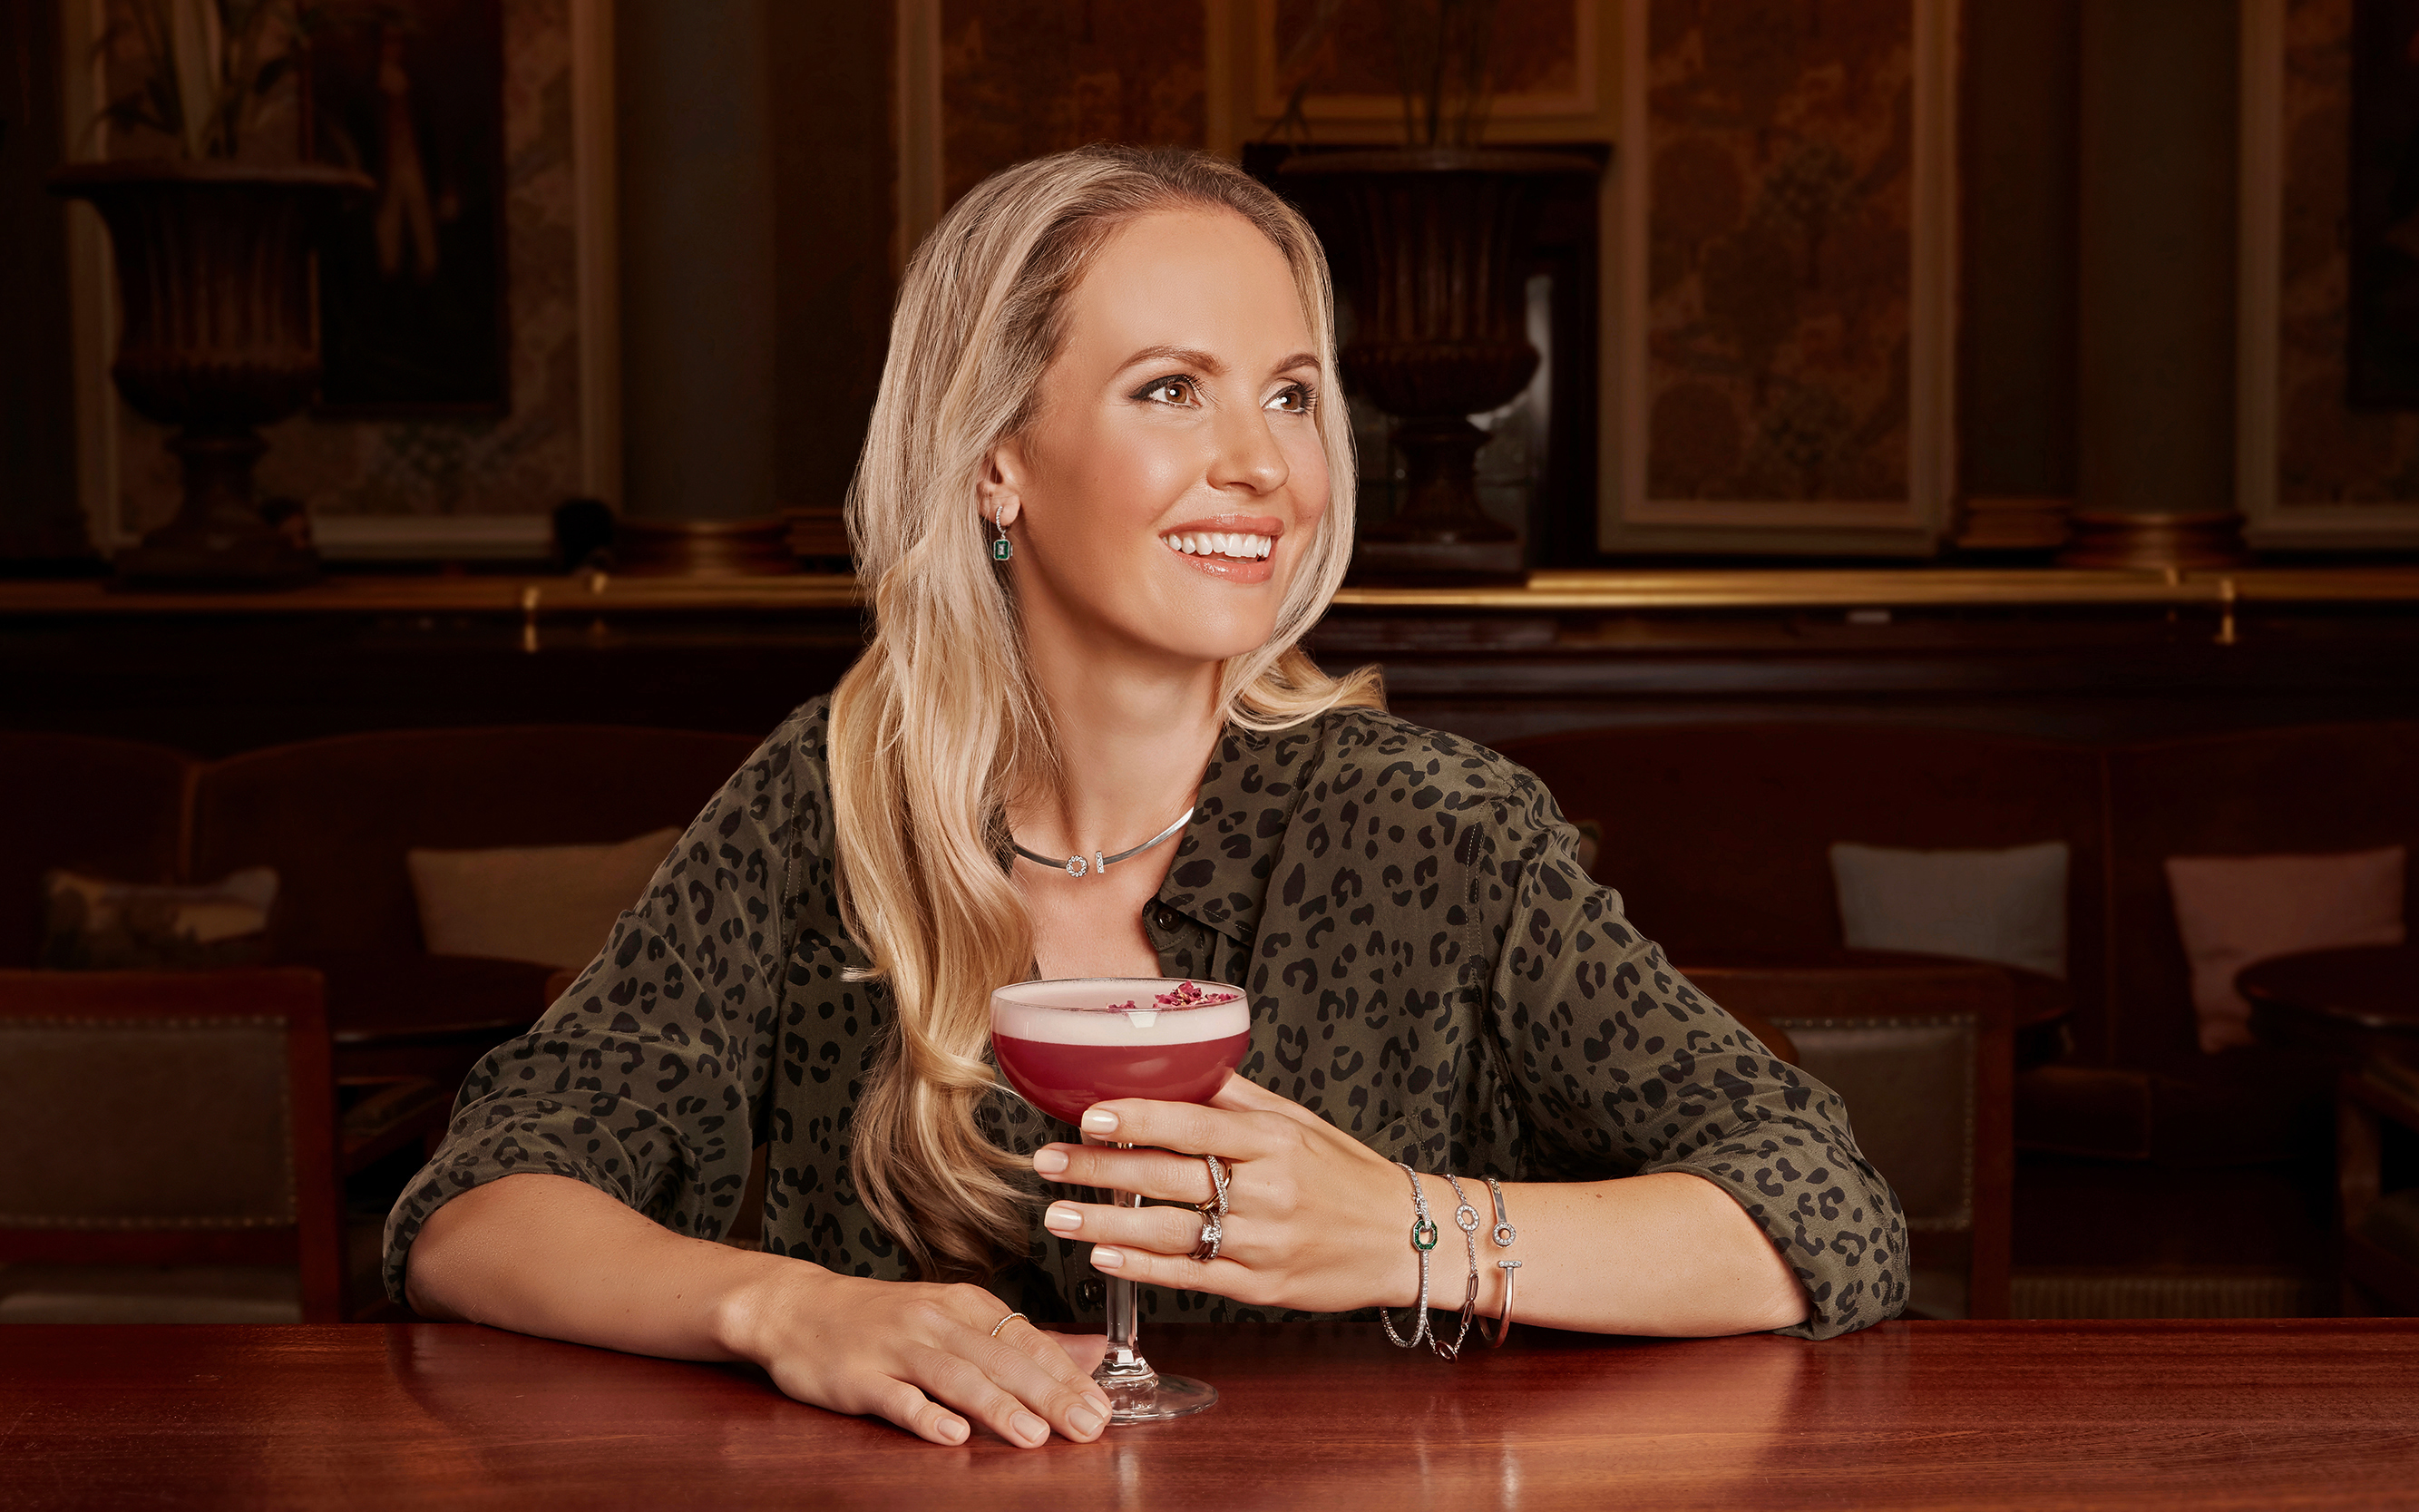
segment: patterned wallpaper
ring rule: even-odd
[[[1652,206],[1649,284],[1649,496],[1657,500],[1819,501],[1903,499],[1909,491],[1907,445],[1913,67],[1912,10],[1906,0],[1653,0],[1648,59]]]
[[[257,473],[262,494],[300,498],[321,516],[544,515],[580,488],[578,301],[571,123],[571,56],[568,0],[504,0],[507,294],[511,315],[511,412],[499,420],[322,421],[306,414],[266,429],[271,447]],[[119,406],[122,519],[133,530],[146,529],[174,514],[181,487],[177,463],[162,447],[169,433]]]
[[[1578,88],[1579,8],[1588,0],[1496,0],[1490,68],[1499,95],[1565,95]],[[1398,95],[1396,51],[1387,14],[1389,0],[1341,0],[1333,20],[1299,75],[1280,82],[1284,88],[1306,80],[1315,95]],[[1317,11],[1313,0],[1279,0],[1274,13],[1275,56],[1290,58]]]
[[[2419,412],[2354,411],[2346,404],[2350,261],[2349,147],[2353,0],[2292,0],[2288,12],[2284,109],[2285,175],[2279,367],[2278,506],[2286,514],[2295,505],[2407,504],[2419,495]]]
[[[1115,5],[1109,0],[943,0],[941,14],[943,145],[943,202],[945,206],[993,172],[1020,161],[1096,141],[1200,147],[1207,142],[1207,24],[1202,0],[1179,0],[1157,6]]]

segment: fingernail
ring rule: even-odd
[[[1079,1433],[1089,1434],[1098,1431],[1106,1421],[1105,1413],[1086,1401],[1071,1409],[1068,1413],[1069,1424]]]
[[[1122,1252],[1117,1249],[1103,1246],[1096,1246],[1092,1253],[1091,1260],[1096,1269],[1110,1271],[1121,1270],[1124,1262]]]
[[[1065,1151],[1054,1146],[1044,1148],[1037,1151],[1033,1158],[1034,1168],[1038,1174],[1052,1175],[1062,1173],[1068,1169],[1070,1162]]]
[[[951,1419],[942,1422],[938,1427],[939,1432],[946,1441],[951,1443],[957,1443],[964,1442],[968,1435],[968,1426],[962,1420]]]
[[[1055,1233],[1072,1234],[1082,1227],[1082,1213],[1071,1204],[1055,1203],[1046,1210],[1044,1217],[1045,1227]]]
[[[1039,1443],[1047,1438],[1049,1430],[1045,1422],[1028,1412],[1019,1412],[1011,1418],[1011,1427],[1020,1439],[1031,1443]]]
[[[1087,1132],[1099,1134],[1112,1133],[1118,1127],[1118,1119],[1115,1114],[1104,1109],[1097,1108],[1085,1112],[1081,1120],[1081,1128]]]

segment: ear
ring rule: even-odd
[[[985,458],[983,471],[978,484],[978,501],[984,520],[1004,529],[1014,522],[1021,510],[1026,469],[1020,445],[1012,439],[995,445]]]

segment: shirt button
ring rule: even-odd
[[[1154,921],[1163,931],[1175,931],[1179,924],[1179,917],[1176,911],[1164,904],[1160,904],[1154,910]]]
[[[1099,1308],[1104,1304],[1106,1288],[1104,1280],[1098,1277],[1089,1277],[1079,1282],[1077,1288],[1077,1305],[1087,1311]]]

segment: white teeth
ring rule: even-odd
[[[1191,532],[1170,534],[1163,537],[1163,542],[1172,549],[1187,554],[1201,555],[1213,554],[1240,560],[1260,560],[1272,554],[1274,541],[1271,537],[1242,532]]]

